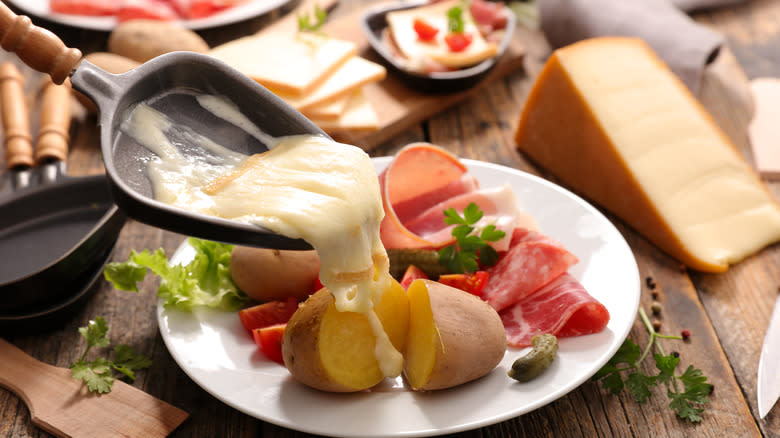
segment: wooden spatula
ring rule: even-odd
[[[70,370],[46,364],[33,358],[5,340],[0,338],[0,385],[20,396],[29,408],[33,424],[55,435],[63,437],[165,437],[188,417],[187,413],[132,386],[120,381],[115,381],[110,393],[99,395],[88,392],[81,382],[73,378]]]

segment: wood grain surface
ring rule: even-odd
[[[756,373],[761,343],[780,284],[780,245],[771,246],[720,275],[688,271],[620,221],[606,213],[627,240],[637,260],[641,278],[651,278],[663,309],[660,316],[663,332],[678,333],[684,328],[692,332],[689,342],[665,344],[667,351],[677,350],[683,367],[692,364],[701,369],[715,387],[701,423],[692,424],[679,420],[667,406],[668,401],[660,392],[642,405],[625,395],[614,396],[589,381],[556,401],[523,416],[483,428],[451,435],[458,438],[563,437],[780,437],[780,408],[775,408],[763,421],[757,418]],[[6,339],[40,361],[66,368],[79,357],[84,346],[77,329],[99,315],[110,323],[112,341],[129,344],[155,361],[150,369],[140,372],[134,386],[191,414],[171,437],[307,437],[312,435],[264,423],[227,406],[200,388],[178,367],[163,344],[156,322],[155,280],[148,279],[140,293],[118,292],[102,281],[87,302],[52,331],[36,332],[35,327],[3,334]],[[515,39],[525,48],[523,66],[489,82],[484,87],[418,122],[412,123],[381,139],[370,149],[373,156],[390,155],[411,141],[431,141],[461,156],[499,163],[555,180],[516,151],[512,135],[518,116],[537,72],[550,51],[542,35],[534,28],[520,28]],[[748,85],[753,77],[780,76],[780,1],[756,0],[726,8],[696,12],[694,19],[726,35],[727,43],[716,62],[707,69],[700,99],[750,163],[754,162],[746,130],[753,111]],[[69,172],[75,175],[102,173],[96,121],[74,103]],[[123,261],[131,250],[163,248],[170,254],[182,243],[184,236],[129,221],[120,236],[113,258]],[[44,437],[49,435],[34,425],[24,401],[8,391],[0,390],[0,437]],[[67,43],[87,53],[104,50],[108,34],[71,28],[35,18],[36,24],[48,27]],[[289,11],[294,4],[282,11],[235,25],[198,32],[213,46],[260,30]],[[33,130],[37,129],[38,74],[18,63],[24,75]],[[367,2],[363,0],[341,0],[330,18],[345,17]],[[647,339],[647,333],[638,319],[629,335],[642,346]],[[649,310],[653,293],[643,280],[640,305]],[[772,182],[767,187],[780,200],[780,184]],[[19,61],[9,54],[0,54],[0,60]]]

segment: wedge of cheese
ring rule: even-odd
[[[516,140],[519,150],[552,173],[564,183],[612,212],[669,254],[695,270],[718,272],[780,239],[780,207],[769,191],[707,112],[683,84],[642,40],[630,38],[606,37],[581,41],[555,51],[545,65],[528,97],[517,127]]]
[[[485,40],[478,29],[468,7],[460,0],[444,0],[421,7],[390,12],[386,16],[391,35],[400,52],[412,63],[419,63],[421,58],[430,58],[448,67],[459,68],[475,65],[496,55],[498,51],[497,44]],[[464,50],[456,52],[451,50],[444,40],[448,32],[448,17],[447,12],[454,7],[461,7],[464,24],[464,33],[468,33],[472,38],[471,44]],[[434,40],[429,42],[421,40],[414,29],[414,22],[418,17],[439,30]]]
[[[322,84],[327,77],[337,70],[357,53],[357,46],[353,42],[311,33],[260,33],[241,38],[213,48],[208,54],[224,62],[255,80],[269,89],[294,96],[305,95]]]

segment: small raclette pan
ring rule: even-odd
[[[111,74],[82,59],[78,49],[69,48],[53,33],[33,25],[27,17],[16,15],[0,2],[0,45],[6,50],[16,53],[28,66],[50,75],[55,83],[60,83],[69,76],[74,88],[92,100],[99,109],[100,139],[107,176],[115,202],[130,217],[144,223],[183,234],[212,240],[258,247],[304,250],[312,247],[303,240],[286,237],[255,225],[192,212],[155,200],[146,166],[154,154],[121,132],[121,125],[136,104],[145,103],[160,111],[179,129],[187,129],[233,151],[248,155],[267,151],[273,139],[284,136],[308,134],[328,137],[321,129],[277,96],[247,76],[210,56],[191,52],[176,52],[165,54],[121,75]],[[249,133],[252,129],[235,125],[199,106],[197,95],[218,95],[230,101],[254,129],[262,132],[264,139]],[[186,154],[204,154],[194,148],[181,147],[180,151]]]
[[[69,140],[68,129],[70,121],[70,87],[49,82],[44,85],[41,101],[40,131],[34,154],[30,133],[21,75],[14,64],[8,62],[0,65],[0,89],[7,171],[0,183],[0,292],[0,318],[32,314],[67,301],[106,263],[125,221],[125,215],[114,205],[105,176],[67,177],[64,173]]]

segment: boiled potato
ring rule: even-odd
[[[321,289],[301,304],[286,326],[282,346],[283,357],[285,365],[295,379],[313,388],[333,392],[353,392],[371,388],[383,380],[384,376],[375,355],[376,337],[366,316],[360,313],[337,311],[332,294],[326,289]],[[393,279],[392,286],[385,291],[374,309],[394,347],[402,353],[407,335],[409,312],[406,291]]]
[[[320,269],[320,260],[315,250],[301,251],[283,250],[235,246],[231,254],[230,267],[231,275],[235,284],[251,298],[260,302],[275,300],[283,300],[289,297],[295,297],[302,301],[311,294]]]
[[[406,344],[404,373],[412,390],[433,390],[453,387],[481,377],[493,370],[503,358],[506,348],[506,335],[501,319],[492,307],[477,297],[464,291],[429,280],[417,279],[410,285],[407,292],[410,306],[409,330]]]
[[[120,23],[111,33],[108,40],[108,48],[110,52],[126,57],[141,63],[163,54],[175,51],[189,51],[201,53],[206,53],[209,49],[208,44],[196,32],[171,22],[157,20],[137,19]]]

